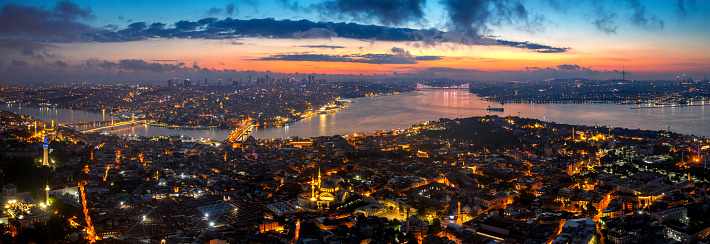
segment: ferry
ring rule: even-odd
[[[487,108],[488,111],[498,111],[503,112],[504,110],[504,108],[493,108],[489,106]]]

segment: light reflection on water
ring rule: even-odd
[[[464,90],[425,90],[417,92],[386,96],[357,98],[355,103],[346,103],[349,107],[337,113],[314,116],[291,124],[287,127],[275,128],[255,128],[251,134],[258,138],[280,138],[288,136],[310,137],[328,135],[340,135],[358,133],[371,133],[381,130],[404,129],[420,122],[442,118],[458,118],[488,115],[487,107],[504,107],[505,112],[491,112],[490,114],[502,116],[518,116],[538,119],[550,122],[632,128],[656,130],[666,130],[670,126],[671,131],[702,136],[710,136],[710,106],[699,106],[633,109],[629,108],[649,105],[585,104],[501,104],[485,102],[480,98]],[[182,135],[193,138],[210,138],[214,140],[223,140],[229,136],[230,130],[198,130],[172,129],[142,125],[115,128],[113,132],[120,135],[127,134],[147,136],[172,135]],[[54,118],[57,123],[67,123],[102,120],[102,113],[56,109],[7,107],[0,107],[5,110],[31,115],[46,121]]]

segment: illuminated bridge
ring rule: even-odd
[[[419,83],[418,82],[416,88],[417,90],[426,89],[469,89],[469,83],[467,83],[456,86],[438,87],[426,85]]]
[[[241,124],[241,125],[236,128],[232,132],[228,139],[228,141],[233,143],[236,142],[244,140],[253,127],[252,121],[250,120],[244,120]]]
[[[79,130],[82,132],[91,132],[100,131],[104,129],[108,129],[110,128],[124,126],[124,125],[141,124],[146,123],[146,120],[136,120],[132,121],[123,121],[121,122],[111,123],[105,126],[97,127],[89,129],[83,130]]]

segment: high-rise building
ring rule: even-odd
[[[186,88],[190,87],[192,83],[191,83],[190,79],[186,79],[185,81],[184,79],[183,87]]]
[[[173,85],[173,81],[174,80],[170,79],[168,81],[168,87],[172,87]]]

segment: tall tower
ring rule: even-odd
[[[311,201],[316,201],[315,192],[315,179],[312,179],[311,184],[312,192],[311,197]]]
[[[48,155],[48,148],[49,146],[48,141],[46,135],[44,138],[44,141],[42,145],[44,150],[43,157],[43,165],[45,166],[49,166]]]
[[[48,182],[45,189],[46,194],[45,203],[45,204],[49,205],[50,204],[49,201],[49,193],[50,187],[49,189]]]
[[[463,221],[461,213],[461,202],[458,202],[458,214],[456,222],[456,224],[461,225],[462,225]]]
[[[622,80],[625,80],[625,69],[622,65]]]

